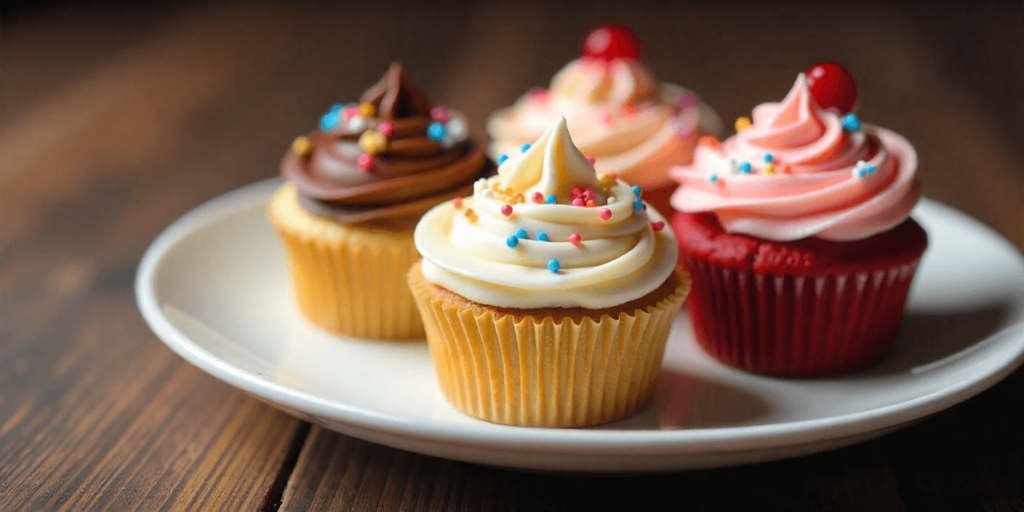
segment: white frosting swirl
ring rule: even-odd
[[[674,235],[667,227],[656,232],[651,222],[664,226],[664,220],[653,209],[635,210],[636,194],[627,183],[606,177],[599,179],[595,169],[572,143],[564,117],[560,119],[525,152],[511,157],[498,168],[498,176],[477,181],[473,197],[464,199],[459,209],[452,200],[430,210],[415,228],[415,244],[424,259],[422,269],[425,279],[475,302],[500,307],[526,309],[556,307],[577,307],[596,309],[612,307],[643,297],[658,288],[674,271],[678,251]],[[596,206],[570,206],[574,187],[591,188]],[[530,198],[538,193],[545,198],[554,194],[557,204],[537,203]],[[509,245],[508,240],[521,228],[529,235]],[[557,259],[561,268],[555,272],[549,269],[549,262]],[[512,204],[512,215],[502,214],[502,206]],[[545,233],[549,241],[536,240],[539,232]],[[569,239],[577,234],[582,241],[575,245]]]

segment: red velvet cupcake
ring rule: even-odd
[[[851,78],[822,73],[842,68],[817,66],[799,77],[784,101],[755,107],[752,120],[737,120],[737,134],[723,142],[704,138],[696,151],[693,164],[672,171],[681,185],[671,200],[678,212],[671,221],[680,243],[680,261],[692,274],[693,287],[687,303],[699,343],[713,356],[727,364],[758,373],[791,376],[823,375],[851,370],[876,360],[888,350],[898,333],[912,277],[927,245],[927,235],[908,215],[918,199],[916,150],[901,136],[883,128],[862,124],[854,113],[844,113],[857,97]]]

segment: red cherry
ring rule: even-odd
[[[842,66],[833,62],[823,62],[812,65],[805,72],[807,81],[810,92],[821,108],[835,108],[844,114],[853,110],[858,98],[858,92],[852,74]]]
[[[598,25],[588,33],[583,43],[582,50],[582,56],[598,59],[608,62],[617,59],[624,59],[641,60],[641,46],[639,40],[631,30],[620,24],[612,24]]]

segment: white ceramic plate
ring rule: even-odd
[[[730,465],[782,458],[829,449],[880,435],[977,394],[1013,371],[1024,359],[1024,259],[1009,243],[980,223],[951,208],[925,199],[914,213],[932,240],[915,281],[903,331],[892,352],[880,363],[862,371],[834,378],[791,380],[755,376],[717,364],[695,345],[685,313],[680,315],[671,334],[656,401],[635,416],[599,428],[558,430],[501,426],[465,417],[446,404],[437,388],[425,343],[345,339],[319,332],[304,321],[293,304],[282,252],[264,213],[277,179],[252,185],[209,202],[175,222],[148,249],[139,268],[136,286],[139,307],[152,329],[172,350],[208,373],[298,417],[353,436],[415,452],[478,463],[540,470],[597,472],[650,471]]]

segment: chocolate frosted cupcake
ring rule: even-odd
[[[294,141],[282,164],[282,174],[289,182],[277,192],[270,206],[270,217],[284,244],[298,304],[307,318],[324,330],[361,337],[391,339],[423,337],[424,331],[404,278],[409,268],[419,257],[413,244],[412,229],[422,214],[440,202],[470,194],[473,182],[492,168],[482,149],[466,137],[466,121],[460,114],[432,104],[427,97],[409,82],[401,65],[393,64],[383,78],[364,93],[358,103],[335,105],[321,117],[319,129]]]

